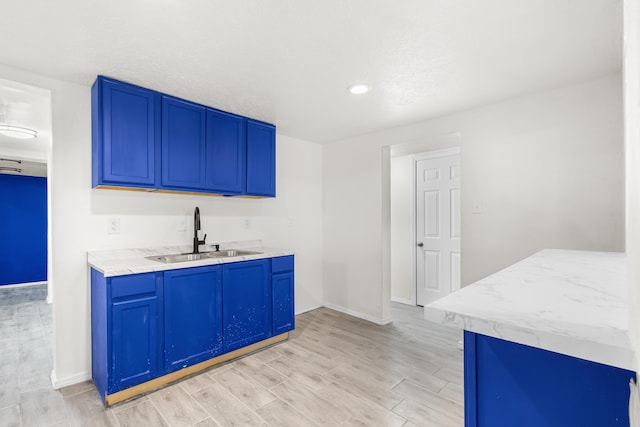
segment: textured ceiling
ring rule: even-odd
[[[0,133],[0,173],[16,174],[36,176],[47,176],[46,160],[51,146],[51,96],[49,91],[31,86],[11,81],[0,79],[0,123],[26,127],[37,131],[37,137],[32,139],[18,139],[6,136]]]
[[[88,86],[99,73],[276,124],[282,134],[318,142],[326,142],[408,123],[531,92],[592,79],[621,69],[621,0],[384,0],[235,0],[116,0],[97,2],[82,0],[34,1],[36,0],[4,1],[0,29],[0,63]],[[346,87],[355,82],[368,83],[374,90],[358,98],[345,92]]]

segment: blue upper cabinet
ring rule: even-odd
[[[162,187],[181,189],[204,189],[206,176],[205,170],[206,166],[206,108],[192,103],[168,96],[162,96]]]
[[[246,119],[242,117],[208,108],[206,122],[207,126],[206,135],[206,189],[224,194],[244,194],[246,184]]]
[[[275,126],[249,119],[247,121],[247,179],[246,192],[248,195],[269,197],[275,197],[276,189],[276,184],[275,173],[276,169],[275,134]]]
[[[196,192],[240,196],[276,197],[276,173],[275,126],[218,110],[160,93],[100,76],[92,87],[93,187],[144,188],[177,192]]]
[[[92,186],[106,186],[153,187],[156,183],[155,153],[159,129],[159,97],[157,93],[140,87],[108,79],[100,76],[92,87],[92,113],[93,167]]]

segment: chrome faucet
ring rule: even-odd
[[[193,253],[195,254],[199,253],[199,245],[205,244],[206,238],[206,232],[202,241],[198,239],[198,232],[201,228],[200,219],[200,214],[199,207],[195,207],[194,214],[194,228],[193,249]]]

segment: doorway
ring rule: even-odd
[[[12,368],[10,380],[0,382],[0,396],[13,396],[18,402],[24,394],[51,387],[51,375],[53,368],[53,332],[51,262],[51,197],[50,174],[52,139],[52,110],[51,91],[19,82],[0,78],[0,186],[3,197],[3,207],[0,211],[3,242],[0,281],[0,310],[11,322],[0,323],[0,335],[15,337],[3,347],[4,364]]]
[[[416,305],[423,306],[443,297],[460,288],[460,157],[459,148],[419,154],[415,156],[415,203],[416,219],[415,223],[416,261]]]
[[[432,251],[418,235],[416,199],[417,193],[416,167],[418,161],[430,158],[438,158],[453,154],[459,158],[461,141],[459,133],[450,133],[390,146],[383,153],[384,164],[388,165],[385,175],[389,179],[383,187],[383,197],[386,208],[383,212],[388,228],[382,227],[388,234],[383,234],[384,243],[383,248],[389,248],[382,256],[388,263],[388,274],[384,283],[388,301],[415,306],[418,306],[418,255],[424,256],[424,249]],[[461,258],[460,243],[460,189],[458,185],[453,198],[449,197],[449,205],[453,200],[453,241],[457,240],[457,251],[449,255],[450,263],[445,267],[453,281],[451,285],[451,291],[460,287],[460,262]],[[437,259],[438,276],[433,269],[427,270],[424,264],[420,269],[423,277],[431,280],[426,289],[437,287],[433,284],[445,270]],[[457,167],[453,171],[449,170],[449,176],[453,175],[460,183],[460,164],[458,159]],[[429,251],[430,261],[437,257]],[[451,230],[441,230],[451,237]],[[421,305],[429,302],[419,301]],[[424,244],[419,248],[418,243]]]

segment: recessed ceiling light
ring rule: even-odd
[[[0,133],[4,135],[9,137],[22,139],[37,138],[37,131],[27,128],[19,126],[4,124],[0,124]]]
[[[368,85],[364,84],[355,84],[350,86],[346,89],[352,94],[357,94],[355,95],[364,94],[370,91],[370,87]]]

